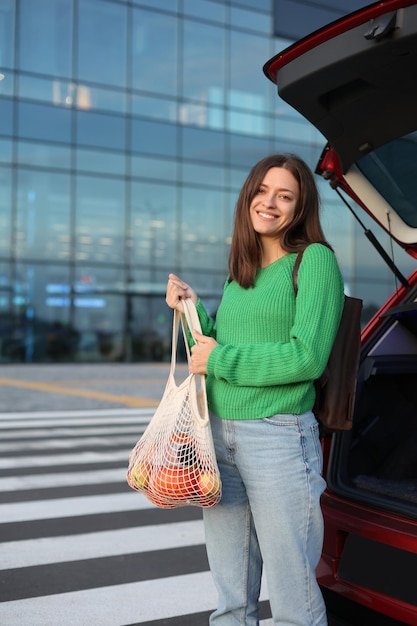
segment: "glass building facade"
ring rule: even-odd
[[[164,298],[167,275],[172,270],[191,283],[211,311],[215,312],[225,279],[235,201],[241,185],[253,163],[276,150],[296,152],[314,168],[324,144],[323,137],[277,96],[276,89],[262,74],[263,63],[293,41],[274,35],[274,2],[266,0],[0,0],[0,362],[156,360],[169,359],[172,317]],[[330,242],[334,246],[350,292],[364,299],[370,312],[395,288],[391,276],[357,231],[351,215],[324,182],[318,181],[323,201],[323,226]],[[399,265],[408,264],[404,254]]]

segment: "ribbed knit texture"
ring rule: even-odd
[[[213,350],[208,360],[206,381],[209,409],[223,419],[251,419],[267,417],[279,413],[301,414],[313,407],[315,396],[313,381],[320,376],[326,365],[341,317],[344,295],[343,281],[333,251],[320,244],[311,244],[304,253],[298,274],[298,287],[297,304],[291,276],[297,254],[288,254],[267,267],[258,270],[254,288],[244,289],[234,282],[226,284],[215,322],[209,316],[200,301],[197,306],[203,333],[215,338],[220,345]]]

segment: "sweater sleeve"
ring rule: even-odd
[[[207,363],[207,371],[217,379],[239,386],[261,387],[296,383],[318,378],[325,369],[340,321],[344,298],[343,282],[334,253],[328,248],[319,244],[312,244],[305,250],[298,274],[298,292],[296,300],[295,315],[289,335],[288,341],[238,345],[219,345],[212,352]]]
[[[205,308],[200,299],[199,299],[196,306],[197,313],[199,318],[203,336],[204,335],[209,336],[215,339],[216,338],[215,321],[208,314]]]

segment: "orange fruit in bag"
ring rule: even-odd
[[[166,496],[176,499],[186,499],[194,495],[198,490],[198,476],[194,467],[179,465],[162,466],[156,470],[149,485],[149,489],[157,495]]]

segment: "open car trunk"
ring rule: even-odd
[[[329,486],[335,491],[384,509],[400,512],[408,517],[417,518],[417,286],[414,286],[401,303],[388,309],[381,317],[382,322],[363,347],[358,379],[354,424],[351,432],[335,438],[333,456],[337,456],[337,463],[331,463],[328,478]]]

